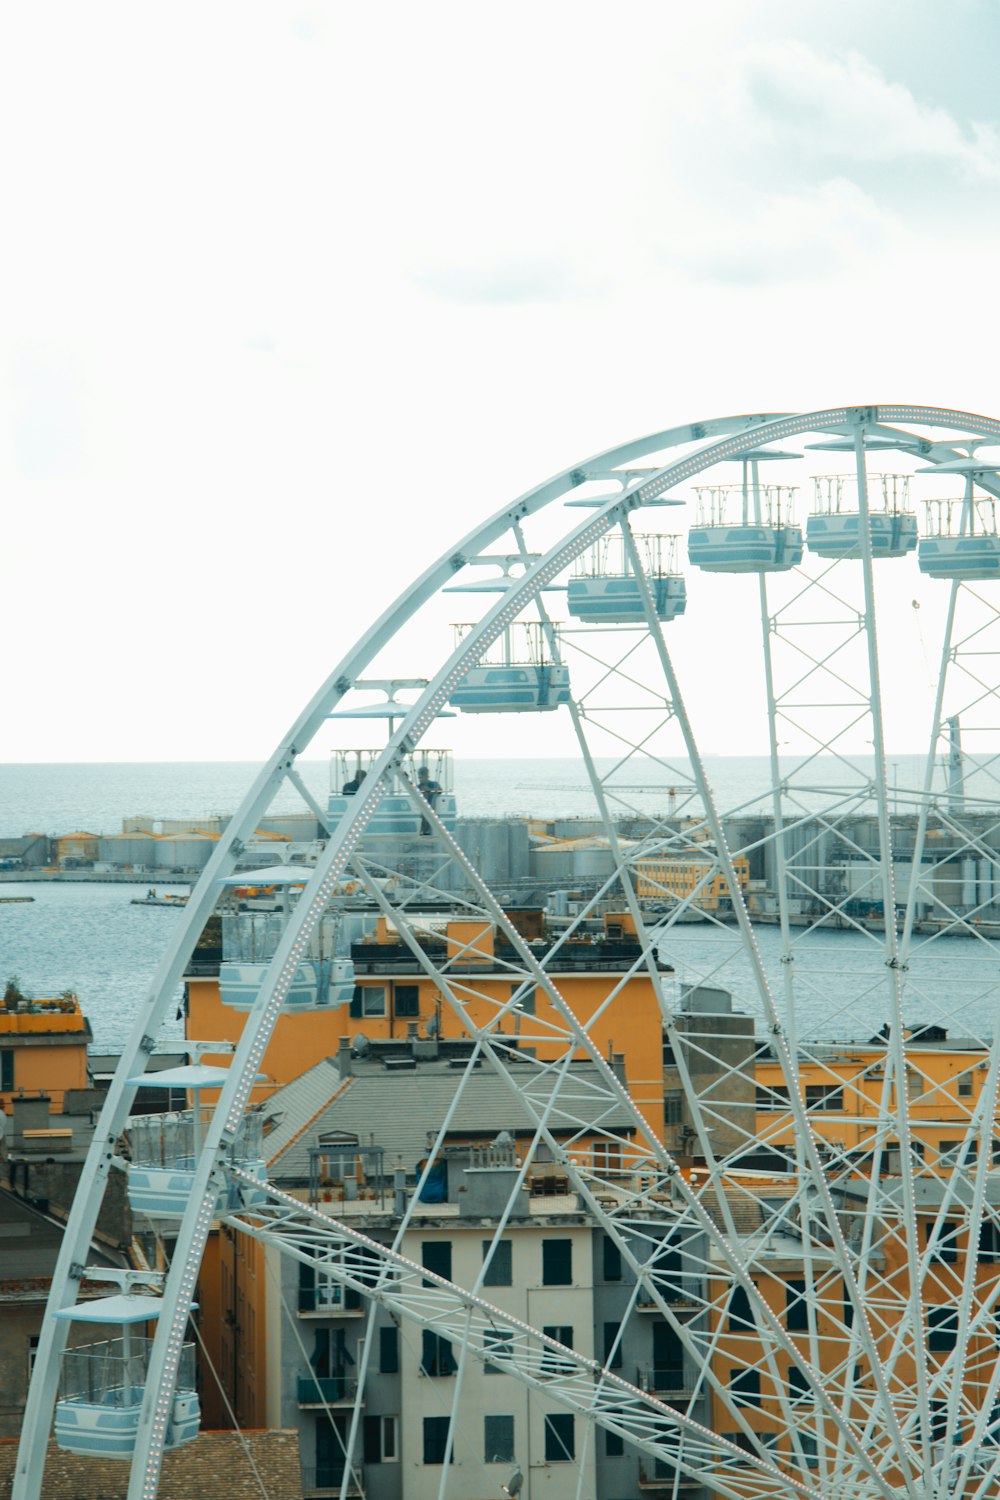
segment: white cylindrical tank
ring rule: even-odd
[[[161,837],[156,842],[156,863],[158,868],[173,869],[202,869],[208,861],[217,841],[208,835],[188,834]]]
[[[962,905],[966,907],[974,906],[976,902],[976,861],[972,858],[964,858],[962,862]]]
[[[100,859],[119,868],[133,867],[152,868],[156,863],[156,848],[159,841],[155,836],[139,831],[102,837],[100,841]]]
[[[606,838],[588,838],[575,841],[572,856],[572,875],[574,879],[584,883],[606,879],[614,871],[615,861],[609,842]]]
[[[993,870],[991,860],[981,857],[977,862],[978,872],[977,904],[984,905],[991,904],[993,888]]]
[[[569,881],[573,879],[573,845],[569,843],[552,843],[533,849],[531,861],[531,876],[541,881]]]

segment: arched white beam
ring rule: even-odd
[[[737,436],[708,442],[695,454],[661,470],[654,479],[623,498],[625,510],[632,509],[717,462],[765,441],[777,441],[808,431],[840,431],[859,422],[920,422],[998,436],[1000,422],[948,408],[890,406],[834,409],[786,418],[762,416],[720,419],[677,427],[609,450],[567,470],[533,490],[475,530],[422,575],[376,623],[332,673],[265,766],[212,857],[193,896],[181,932],[158,969],[115,1077],[85,1170],[89,1191],[78,1195],[54,1278],[50,1307],[66,1306],[74,1298],[116,1140],[133,1096],[124,1079],[134,1073],[136,1060],[151,1049],[166,1007],[215,899],[215,881],[233,868],[243,838],[253,827],[301,750],[311,741],[323,719],[375,654],[450,576],[514,523],[561,497],[597,467],[616,467],[658,450],[735,431]],[[50,1425],[57,1378],[57,1358],[66,1336],[48,1320],[36,1364],[15,1475],[14,1500],[33,1500],[41,1484],[42,1440]],[[437,709],[422,723],[419,715],[435,692],[433,683],[389,746],[380,765],[387,765],[398,749],[421,735]],[[353,847],[373,809],[367,796],[337,833]],[[539,563],[500,600],[497,611],[514,596],[524,602],[538,586]],[[472,659],[472,646],[483,650],[489,617],[466,641],[461,660]],[[290,958],[298,930],[288,932],[288,952],[276,954],[269,981]],[[319,894],[300,903],[301,927],[308,924]],[[262,1019],[275,990],[266,983],[258,1004]],[[623,502],[617,499],[598,514],[602,522],[617,514]],[[280,997],[265,1031],[269,1035],[280,1006]],[[214,1146],[215,1155],[224,1148],[225,1129]],[[571,548],[556,548],[567,564]],[[206,1172],[206,1194],[213,1168]],[[586,525],[573,535],[589,532]],[[197,1216],[193,1204],[188,1219]]]

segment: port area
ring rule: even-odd
[[[7,883],[26,884],[47,882],[66,883],[109,883],[113,884],[132,883],[149,887],[153,885],[171,887],[179,885],[187,887],[191,880],[183,876],[157,873],[156,878],[148,872],[139,873],[126,869],[97,872],[85,869],[60,870],[46,868],[0,871],[0,887]],[[0,893],[0,901],[13,901],[21,898],[5,898]]]

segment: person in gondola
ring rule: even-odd
[[[342,795],[354,795],[359,789],[366,776],[366,772],[360,768],[355,772],[354,776],[343,785],[342,790]]]
[[[443,789],[439,782],[432,779],[426,766],[420,766],[417,772],[417,790],[432,809],[442,793]],[[430,835],[431,829],[429,822],[422,818],[421,829],[421,835]]]

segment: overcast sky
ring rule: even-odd
[[[994,341],[1000,214],[1000,5],[994,0],[757,0],[744,4],[461,4],[38,3],[0,10],[3,231],[0,247],[0,478],[2,482],[3,760],[262,758],[348,643],[415,573],[473,521],[552,472],[627,437],[716,413],[900,400],[1000,412]]]

